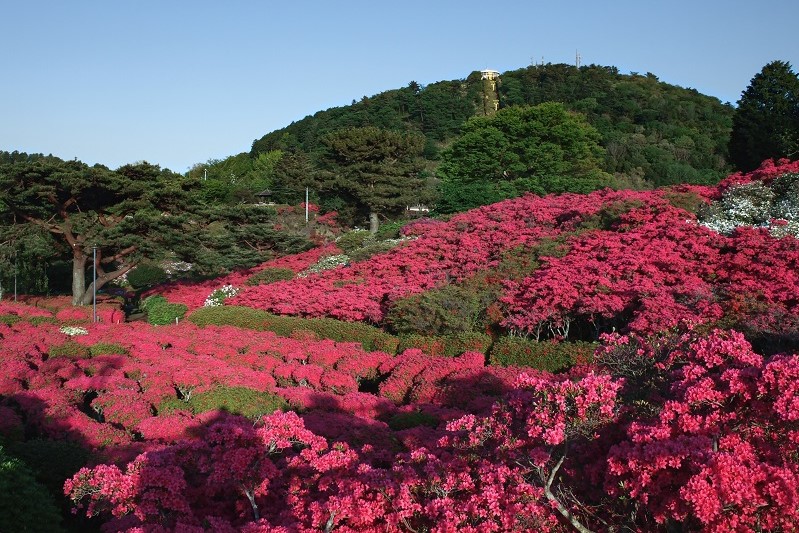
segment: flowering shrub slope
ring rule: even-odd
[[[698,224],[695,215],[674,205],[723,200],[725,192],[754,179],[777,185],[782,167],[771,165],[746,176],[733,176],[719,188],[684,187],[648,193],[603,191],[584,196],[524,197],[460,215],[447,222],[420,222],[405,229],[418,237],[366,261],[312,273],[323,252],[273,261],[262,268],[287,268],[306,275],[258,286],[244,284],[247,275],[176,289],[168,297],[191,296],[196,320],[156,327],[143,323],[89,322],[57,303],[0,304],[0,437],[22,449],[28,441],[71,441],[92,452],[88,464],[65,480],[64,491],[84,514],[99,516],[105,532],[223,531],[332,532],[378,531],[481,532],[530,531],[792,531],[799,522],[799,385],[796,345],[799,325],[799,248],[793,236],[776,237],[763,228],[741,227],[725,235]],[[447,283],[492,283],[501,299],[490,316],[526,338],[498,339],[465,332],[456,351],[425,337],[404,338],[401,353],[365,349],[363,343],[321,337],[342,333],[340,323],[282,317],[281,336],[266,328],[264,311],[226,305],[198,310],[213,289],[230,284],[241,291],[224,303],[247,304],[280,313],[380,322],[396,299]]]

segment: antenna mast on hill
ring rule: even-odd
[[[576,67],[579,69],[581,65],[581,56],[579,52],[580,51],[576,51],[576,59],[575,64],[576,62]]]

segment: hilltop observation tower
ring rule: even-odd
[[[498,86],[500,73],[498,71],[489,69],[480,70],[483,87],[483,114],[487,116],[495,114],[499,106],[499,98],[497,86]]]

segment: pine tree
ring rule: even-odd
[[[774,61],[764,66],[760,73],[755,75],[739,101],[733,120],[733,127],[729,147],[731,161],[742,171],[749,171],[758,167],[762,161],[771,158],[797,157],[799,153],[799,76],[793,72],[790,63],[782,61]]]
[[[420,175],[422,168],[421,154],[424,147],[424,138],[420,135],[397,132],[374,127],[354,127],[341,130],[328,135],[324,140],[326,151],[322,157],[321,164],[324,170],[319,173],[319,181],[322,188],[335,194],[345,195],[357,203],[360,209],[369,213],[370,231],[377,232],[379,216],[397,215],[409,204],[418,202],[424,197],[425,181]]]

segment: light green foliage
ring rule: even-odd
[[[491,345],[492,340],[489,335],[474,332],[476,333],[464,333],[442,336],[404,335],[400,337],[400,343],[398,349],[400,353],[409,348],[417,348],[432,356],[439,356],[452,357],[460,355],[466,352],[479,352],[486,353]]]
[[[395,238],[390,238],[389,235],[399,234],[399,230],[402,226],[402,222],[398,223],[391,223],[388,230],[381,232],[382,228],[375,234],[365,230],[356,230],[346,233],[337,239],[337,246],[344,251],[350,262],[355,262],[364,261],[376,254],[383,253],[392,249],[403,242],[403,239]]]
[[[389,251],[404,241],[400,239],[387,240],[367,242],[364,246],[350,253],[349,256],[351,262],[357,262],[364,261],[375,255]]]
[[[290,269],[286,268],[269,267],[264,269],[248,278],[245,284],[251,286],[264,285],[284,280],[292,280],[295,276],[295,272]]]
[[[259,391],[243,387],[218,386],[209,391],[192,394],[188,401],[175,398],[164,399],[156,408],[159,413],[168,413],[175,410],[187,409],[196,414],[214,410],[220,410],[254,419],[270,414],[278,410],[286,410],[288,406],[287,402],[281,397],[269,392]]]
[[[116,343],[111,343],[99,342],[89,347],[90,356],[107,355],[126,355],[128,352],[126,348]]]
[[[50,358],[61,357],[76,359],[85,359],[91,357],[91,354],[89,348],[71,340],[59,345],[51,345],[48,349],[48,355]]]
[[[428,336],[442,336],[480,331],[485,325],[485,310],[496,298],[492,293],[453,284],[396,300],[392,305],[386,317],[386,321],[392,331],[402,335],[418,334]]]
[[[156,294],[147,297],[141,302],[140,306],[142,311],[147,312],[152,308],[156,306],[167,302],[166,298],[161,295]]]
[[[495,341],[489,353],[489,361],[491,365],[531,367],[535,369],[553,372],[565,370],[578,363],[590,362],[597,343],[580,342],[564,342],[556,343],[547,341],[541,342],[515,337],[504,337]]]
[[[170,303],[162,295],[154,295],[145,299],[142,303],[141,308],[147,315],[149,323],[155,325],[164,325],[176,323],[176,319],[181,319],[186,313],[188,309],[186,305],[180,304]]]
[[[515,107],[503,109],[490,117],[475,117],[464,125],[462,134],[444,154],[438,172],[443,181],[437,210],[446,213],[460,211],[527,192],[539,193],[587,192],[613,184],[612,177],[601,170],[602,158],[599,133],[587,123],[584,117],[568,111],[561,103],[545,103],[531,107]]]
[[[252,157],[245,153],[234,155],[221,160],[213,159],[203,164],[195,165],[187,174],[200,185],[198,197],[201,201],[211,204],[228,204],[233,205],[245,202],[251,203],[259,201],[255,195],[263,190],[273,186],[275,171],[283,155],[282,150],[271,150]]]
[[[214,325],[230,325],[238,327],[263,331],[272,331],[281,336],[288,337],[295,331],[304,330],[313,332],[317,337],[346,342],[360,342],[365,350],[379,350],[395,354],[399,340],[395,337],[373,326],[362,323],[340,321],[328,318],[306,318],[272,315],[263,311],[241,306],[221,306],[197,309],[187,319],[199,326]]]
[[[336,241],[337,246],[346,254],[348,254],[364,246],[365,243],[371,238],[372,234],[366,230],[355,230],[342,234]]]

